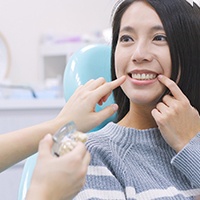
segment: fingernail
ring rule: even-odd
[[[118,105],[117,104],[113,104],[112,107],[114,111],[117,111],[118,109]]]
[[[45,135],[44,139],[47,140],[51,139],[52,138],[51,134],[46,134],[48,135]]]
[[[164,75],[159,74],[158,77],[159,78],[161,79],[163,76]]]

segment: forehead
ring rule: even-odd
[[[135,1],[129,6],[123,15],[121,21],[121,27],[126,26],[133,26],[137,25],[144,26],[153,26],[158,25],[162,26],[162,23],[158,15],[154,9],[147,3],[142,1]]]

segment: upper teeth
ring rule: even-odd
[[[150,80],[156,78],[156,74],[146,74],[142,73],[144,74],[132,74],[132,78],[140,80]]]

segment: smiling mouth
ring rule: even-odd
[[[129,74],[130,77],[137,80],[152,80],[156,78],[157,76],[157,74],[147,73],[134,73],[132,74],[133,73]]]

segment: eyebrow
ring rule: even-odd
[[[119,31],[122,32],[132,32],[130,33],[135,32],[135,29],[133,27],[129,26],[126,26],[124,27]],[[163,26],[159,25],[157,25],[150,28],[150,30],[151,32],[156,31],[164,31],[164,30]]]
[[[159,25],[155,25],[157,26],[154,26],[150,29],[157,31],[164,31],[164,30],[163,26]]]

